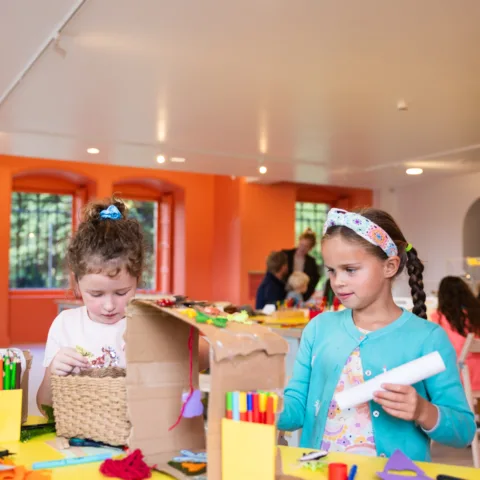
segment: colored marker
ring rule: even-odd
[[[10,373],[10,389],[13,390],[17,388],[16,385],[16,376],[17,376],[16,372],[17,368],[17,364],[15,360],[13,360],[10,365],[11,372]]]
[[[347,479],[347,465],[342,463],[330,463],[328,466],[328,479],[331,480],[343,480]]]
[[[0,357],[0,391],[3,390],[4,375],[3,364],[3,357]]]
[[[278,410],[278,395],[274,393],[271,393],[271,397],[272,397],[274,402],[274,406],[273,408],[274,414],[276,414]]]
[[[228,419],[232,419],[233,417],[233,393],[231,392],[227,392],[226,395],[226,418]]]
[[[42,462],[37,462],[32,464],[32,470],[47,469],[81,464],[99,462],[113,457],[115,452],[106,452],[101,454],[92,456],[82,457],[77,457],[67,458],[59,460],[46,461]]]
[[[252,397],[253,417],[253,422],[256,423],[260,423],[260,419],[259,402],[259,394],[257,393],[252,393]]]
[[[267,399],[265,423],[269,425],[274,425],[275,421],[274,406],[274,398],[271,396],[268,396]]]
[[[266,419],[267,396],[265,393],[264,393],[260,393],[259,396],[259,405],[260,419],[260,423],[265,423]]]
[[[21,387],[21,371],[22,371],[21,367],[21,363],[19,358],[17,358],[16,361],[16,372],[15,387],[16,389],[20,389]]]
[[[248,422],[252,422],[253,420],[253,400],[252,393],[248,393],[247,396],[247,420]]]
[[[239,393],[239,391],[232,392],[233,407],[232,410],[233,416],[233,420],[239,421],[240,420],[239,401]]]
[[[357,472],[357,465],[353,465],[350,470],[349,473],[348,480],[354,480]]]
[[[10,361],[8,357],[6,357],[4,361],[4,384],[3,386],[4,390],[9,390],[10,382]]]
[[[247,421],[247,394],[244,392],[240,392],[239,395],[239,403],[240,421]]]

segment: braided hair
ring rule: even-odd
[[[409,278],[409,284],[413,301],[413,307],[412,312],[422,318],[427,319],[426,300],[426,295],[424,290],[423,277],[424,266],[422,262],[419,258],[416,249],[409,245],[399,227],[391,215],[384,211],[373,208],[365,208],[354,212],[361,215],[385,230],[397,247],[400,260],[400,264],[395,276],[396,277],[400,275],[406,267]],[[372,244],[361,237],[348,227],[335,225],[328,228],[324,235],[330,237],[336,235],[340,235],[348,240],[360,243],[370,252],[374,255],[383,260],[388,258],[386,253],[378,246]]]

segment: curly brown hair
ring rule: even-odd
[[[83,213],[83,219],[69,244],[67,255],[67,262],[77,281],[88,273],[103,273],[114,278],[124,267],[128,274],[140,281],[144,266],[145,252],[143,229],[137,220],[129,218],[127,208],[124,202],[115,197],[101,201],[94,201],[85,206]],[[110,219],[103,219],[99,214],[113,204],[120,211],[122,218],[116,220]]]
[[[413,303],[413,313],[422,318],[427,319],[425,299],[426,301],[426,295],[424,290],[423,277],[424,266],[418,256],[416,249],[412,248],[407,252],[406,250],[408,243],[405,238],[399,227],[391,215],[384,211],[372,208],[365,208],[355,212],[368,219],[386,231],[397,247],[400,260],[400,265],[395,276],[400,275],[406,266],[409,277],[409,282]],[[336,235],[340,235],[349,241],[353,241],[361,244],[374,255],[383,260],[388,258],[386,254],[379,246],[375,246],[358,235],[350,228],[343,226],[332,226],[327,229],[324,238]]]
[[[454,331],[465,337],[471,332],[480,335],[480,302],[475,296],[467,284],[459,277],[448,276],[441,280],[438,293],[438,311],[444,315]]]

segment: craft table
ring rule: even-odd
[[[54,434],[47,434],[33,439],[25,443],[13,443],[0,445],[1,449],[7,448],[17,454],[13,458],[16,464],[30,467],[32,462],[61,459],[62,455],[44,442],[55,438]],[[375,473],[382,471],[387,459],[366,457],[355,455],[331,453],[327,458],[332,462],[341,462],[350,465],[358,465],[356,480],[379,480]],[[303,479],[327,479],[327,475],[320,472],[313,472],[299,467],[297,460],[306,450],[288,447],[280,447],[284,473],[294,475]],[[96,480],[105,478],[99,471],[100,462],[72,467],[59,467],[51,470],[53,480]],[[467,480],[480,480],[480,470],[472,468],[423,463],[419,463],[420,468],[429,476],[435,480],[438,474],[452,475]],[[156,479],[172,479],[167,475],[155,471],[151,478]]]

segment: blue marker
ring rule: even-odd
[[[249,422],[253,422],[253,398],[252,393],[248,393],[247,396],[247,421]]]
[[[77,457],[67,458],[59,460],[46,461],[42,462],[37,462],[32,464],[32,470],[48,469],[67,466],[98,462],[108,459],[112,458],[114,454],[113,452],[108,452],[101,454],[92,456],[82,457]]]
[[[239,396],[240,396],[238,391],[233,391],[232,394],[233,406],[232,411],[233,409],[233,414],[232,416],[234,421],[240,421],[240,413]]]
[[[353,465],[351,468],[349,473],[348,480],[354,480],[355,477],[357,472],[357,465]]]

